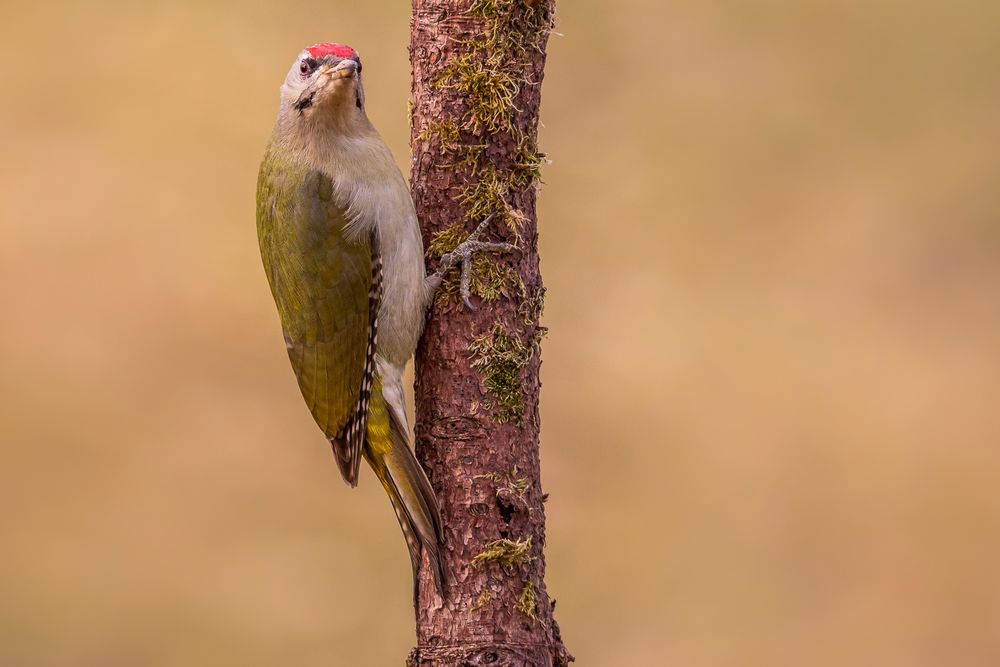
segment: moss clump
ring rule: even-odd
[[[532,541],[530,537],[523,540],[498,539],[488,543],[481,552],[474,557],[470,564],[474,569],[485,563],[496,562],[506,571],[511,571],[515,566],[532,561],[534,558],[530,553],[532,546]]]
[[[417,136],[415,140],[430,140],[434,138],[438,139],[442,151],[449,152],[457,150],[460,144],[460,130],[457,124],[453,121],[436,121],[426,125]]]
[[[451,151],[456,154],[456,161],[443,165],[445,168],[454,169],[468,167],[470,170],[470,176],[475,177],[478,170],[478,167],[482,153],[487,146],[484,144],[470,144],[468,145],[458,145]]]
[[[509,297],[523,294],[525,289],[519,274],[511,267],[498,263],[486,253],[478,252],[472,256],[469,285],[471,293],[477,295],[485,302],[491,302],[502,296]],[[428,255],[439,257],[454,250],[471,235],[461,224],[456,223],[434,234],[428,248]],[[455,302],[461,299],[459,284],[458,280],[445,280],[438,291],[437,297]],[[449,275],[460,270],[460,265],[456,265],[449,271]]]
[[[524,299],[519,306],[518,311],[525,326],[535,326],[547,330],[545,327],[539,327],[539,323],[544,309],[544,299],[546,291],[542,285],[526,293]]]
[[[514,466],[507,479],[507,483],[502,487],[498,489],[498,494],[504,491],[507,491],[520,497],[523,498],[527,492],[529,487],[529,481],[527,478],[518,476],[518,468]]]
[[[499,484],[503,481],[503,477],[500,472],[492,471],[487,473],[474,476],[474,479],[486,479],[493,482],[495,484]]]
[[[539,49],[541,36],[553,27],[553,12],[549,0],[476,0],[467,12],[469,15],[478,16],[485,20],[484,35],[477,41],[482,47],[494,51],[513,53],[519,55],[523,53],[527,45]]]
[[[538,186],[541,182],[541,167],[548,162],[546,154],[537,150],[530,140],[522,136],[518,141],[513,157],[513,168],[510,178],[511,186],[522,189]]]
[[[515,495],[523,499],[526,494],[529,487],[529,479],[518,476],[518,469],[515,465],[511,471],[505,474],[494,471],[475,476],[474,479],[486,479],[490,481],[495,485],[496,491],[496,495],[499,497],[505,494]]]
[[[507,201],[514,187],[512,174],[504,174],[490,164],[480,170],[477,179],[462,188],[458,196],[458,200],[467,219],[472,220],[481,220],[492,214],[501,219],[514,234],[516,243],[521,242],[520,228],[527,217]]]
[[[495,595],[493,592],[484,590],[480,594],[477,602],[472,608],[473,611],[478,610],[482,608],[495,599]]]
[[[510,171],[501,171],[492,165],[486,165],[480,169],[475,166],[485,145],[472,146],[464,159],[456,164],[471,164],[475,180],[462,188],[458,195],[458,200],[468,220],[480,220],[491,214],[498,216],[515,235],[516,241],[520,241],[520,227],[526,219],[525,215],[510,203],[513,192],[537,186],[541,181],[541,166],[546,163],[546,155],[538,151],[527,138],[522,137],[518,139]]]
[[[505,130],[514,135],[513,115],[516,110],[515,101],[521,86],[532,84],[524,75],[523,55],[528,45],[540,50],[544,37],[554,24],[550,0],[475,0],[466,14],[483,19],[482,35],[464,42],[469,51],[449,62],[433,85],[442,88],[450,88],[466,93],[467,105],[463,121],[465,128],[477,132],[484,129],[492,135]]]
[[[471,167],[471,175],[475,176],[476,171],[482,151],[486,148],[486,144],[467,144],[462,142],[461,129],[455,120],[451,120],[430,122],[415,138],[416,141],[430,141],[437,140],[440,151],[445,154],[454,155],[456,159],[452,162],[441,164],[439,168],[450,169],[466,167]]]
[[[514,608],[536,621],[538,620],[536,613],[536,607],[537,603],[536,592],[532,579],[528,579],[525,583]]]
[[[441,75],[434,83],[434,87],[457,90],[466,94],[466,109],[463,119],[464,128],[477,133],[484,129],[491,134],[513,129],[512,120],[515,109],[514,100],[520,89],[520,82],[511,72],[504,68],[501,58],[495,54],[484,57],[478,48],[471,52],[463,54],[448,63]]]
[[[514,422],[521,425],[523,418],[523,392],[521,378],[521,372],[531,359],[533,354],[533,348],[525,344],[516,334],[509,332],[502,322],[497,321],[489,331],[473,338],[469,346],[473,367],[483,375],[483,385],[492,397],[482,404],[492,410],[494,420],[499,423]]]

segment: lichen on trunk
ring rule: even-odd
[[[546,44],[554,13],[553,0],[413,0],[410,53],[413,70],[411,185],[432,270],[441,254],[455,247],[485,216],[494,215],[486,240],[516,243],[522,252],[480,256],[472,268],[473,294],[479,310],[467,311],[457,297],[455,274],[448,277],[431,313],[417,356],[415,447],[439,497],[445,528],[444,558],[448,567],[447,600],[438,599],[426,567],[420,574],[416,647],[410,655],[409,665],[564,665],[573,660],[562,643],[544,578],[545,514],[540,480],[538,407],[542,300],[544,293],[538,266],[535,198],[545,157],[537,147],[538,114]]]

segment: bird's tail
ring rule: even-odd
[[[444,570],[440,552],[443,541],[442,525],[436,497],[428,479],[409,446],[406,428],[392,407],[387,404],[382,392],[381,379],[376,379],[370,403],[366,445],[363,454],[388,494],[402,530],[409,552],[413,571],[414,591],[414,605],[416,601],[418,576],[422,558],[422,552],[426,552],[439,594],[444,598]]]

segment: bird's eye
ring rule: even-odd
[[[310,75],[319,65],[315,58],[303,58],[299,63],[299,72],[302,76],[303,79]]]

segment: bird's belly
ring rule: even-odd
[[[401,230],[402,234],[382,234],[383,297],[380,309],[377,348],[381,356],[394,365],[403,366],[413,354],[420,336],[424,320],[428,294],[426,284],[422,245],[415,221],[410,229]]]

